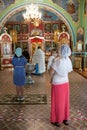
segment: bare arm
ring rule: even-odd
[[[53,78],[55,71],[51,66],[49,70],[50,79],[50,83],[52,83]]]

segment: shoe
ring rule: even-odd
[[[24,97],[20,97],[20,99],[22,102],[25,98]]]
[[[20,97],[17,97],[17,101],[20,101]]]
[[[65,125],[69,125],[69,124],[68,120],[64,120],[63,122]]]
[[[51,124],[55,126],[60,127],[60,124],[56,122],[55,123],[51,122]]]

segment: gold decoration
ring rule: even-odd
[[[13,43],[17,43],[17,31],[16,30],[12,30],[11,29],[10,34],[12,38]]]
[[[58,42],[58,40],[59,30],[54,30],[54,42]]]

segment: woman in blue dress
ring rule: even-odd
[[[24,97],[23,92],[23,88],[26,83],[26,78],[25,67],[27,63],[27,62],[26,58],[22,55],[22,49],[18,47],[15,52],[15,54],[12,60],[12,63],[14,68],[13,77],[13,81],[16,86],[17,98],[17,100],[24,100],[24,98],[23,95]]]

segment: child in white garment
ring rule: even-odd
[[[48,70],[49,70],[52,64],[55,60],[57,57],[57,53],[55,49],[54,51],[53,49],[52,54],[48,59],[47,71]]]

